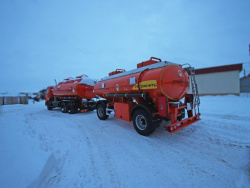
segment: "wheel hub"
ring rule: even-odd
[[[143,117],[145,116],[139,115],[136,117],[136,124],[138,128],[138,129],[143,130],[145,130],[147,126],[147,122],[145,118]]]
[[[104,114],[104,112],[102,108],[98,108],[98,113],[100,117],[101,115],[101,118]]]

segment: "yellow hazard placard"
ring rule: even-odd
[[[157,87],[157,81],[155,80],[150,80],[146,81],[140,82],[140,89],[156,89]],[[135,84],[132,89],[133,90],[138,90],[138,84]]]

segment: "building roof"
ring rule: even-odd
[[[242,63],[238,63],[240,64],[235,64],[220,66],[205,68],[200,69],[196,69],[195,72],[196,75],[201,74],[214,73],[221,72],[234,71],[239,70],[237,71],[242,71],[243,66]]]

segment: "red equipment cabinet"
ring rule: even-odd
[[[199,99],[197,85],[193,81],[195,78],[191,67],[185,69],[179,65],[165,61],[162,62],[160,58],[151,57],[150,60],[138,64],[136,70],[116,72],[116,74],[108,74],[111,76],[101,79],[94,87],[94,93],[99,96],[106,99],[97,102],[97,115],[102,120],[109,118],[107,112],[109,113],[113,111],[115,112],[115,117],[121,119],[128,121],[133,120],[134,127],[139,134],[143,135],[147,135],[151,134],[163,119],[171,120],[171,124],[167,127],[167,131],[171,133],[175,132],[201,119],[199,111],[196,114],[196,107],[199,108]],[[187,93],[191,82],[193,87],[194,95],[188,95]],[[185,110],[187,113],[188,117],[184,120]],[[179,101],[183,98],[185,98],[184,104]]]
[[[93,92],[94,84],[95,84],[94,80],[90,79],[86,75],[82,75],[75,78],[70,77],[61,82],[55,86],[49,86],[47,89],[47,93],[45,99],[46,99],[45,104],[47,106],[48,110],[51,110],[56,107],[60,107],[63,113],[67,112],[73,114],[71,113],[76,113],[79,109],[82,111],[89,111],[94,109],[95,107],[95,102],[91,99],[95,97],[95,95]]]

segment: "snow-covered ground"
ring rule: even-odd
[[[48,111],[42,102],[36,104],[0,106],[0,187],[134,187],[250,187],[250,98],[233,96],[208,96],[201,98],[201,104],[200,108],[202,120],[174,134],[170,134],[161,127],[148,137],[140,136],[134,129],[132,124],[112,117],[105,121],[100,121],[97,117],[95,111],[91,112],[75,114],[64,114],[57,110]]]

